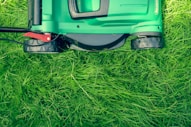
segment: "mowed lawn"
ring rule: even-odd
[[[152,127],[191,127],[191,0],[165,0],[163,8],[164,26],[165,48],[161,49],[156,49],[136,51],[131,50],[129,41],[121,48],[111,51],[106,51],[93,53],[69,50],[61,54],[49,55],[28,54],[24,53],[21,45],[4,41],[0,41],[0,127],[80,127]],[[0,26],[8,26],[27,27],[27,0],[0,0]],[[22,34],[12,33],[0,33],[0,38],[7,38],[19,41],[24,41]]]

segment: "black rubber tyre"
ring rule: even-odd
[[[24,43],[24,44],[23,48],[24,52],[31,53],[37,53],[41,54],[42,52],[42,54],[47,53],[47,54],[51,53],[49,54],[54,53],[58,53],[63,52],[62,47],[57,41],[46,42],[46,43],[43,42],[39,40],[32,39],[27,41]]]
[[[144,36],[146,37],[141,37],[131,40],[131,48],[136,50],[137,49],[143,49],[158,48],[163,48],[164,46],[164,44],[162,36]]]

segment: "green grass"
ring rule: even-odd
[[[116,50],[97,53],[92,53],[69,50],[61,54],[53,55],[48,55],[26,54],[22,51],[22,46],[2,41],[0,43],[0,126],[3,127],[48,127],[64,126],[68,127],[73,126],[94,127],[92,126],[119,127],[191,127],[191,0],[166,0],[164,8],[164,30],[166,46],[162,49],[135,51],[130,50],[129,42],[123,47]],[[26,0],[8,0],[5,4],[0,5],[0,26],[11,26],[26,27],[27,11]],[[2,34],[1,32],[0,37],[6,37],[17,40],[23,40],[22,34]]]

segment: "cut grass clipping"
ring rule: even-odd
[[[113,51],[105,51],[98,53],[92,53],[77,51],[69,51],[56,55],[45,55],[25,54],[22,50],[22,46],[4,41],[0,41],[0,127],[47,127],[72,126],[77,127],[81,126],[86,127],[104,127],[126,127],[191,127],[191,4],[190,0],[166,0],[164,3],[164,33],[166,45],[164,49],[135,51],[130,50],[129,42],[123,47]],[[0,0],[0,26],[8,26],[27,27],[27,0]],[[18,41],[23,41],[24,39],[21,34],[13,33],[0,33],[0,38],[5,38],[14,39]]]

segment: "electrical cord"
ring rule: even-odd
[[[4,41],[18,44],[24,46],[34,47],[43,46],[51,43],[57,40],[60,36],[60,34],[55,35],[57,36],[53,35],[53,39],[49,42],[45,42],[43,43],[42,41],[42,44],[35,44],[37,45],[29,44],[25,43],[10,39],[4,38],[0,38],[0,41]],[[29,29],[24,28],[12,27],[0,27],[0,32],[4,32],[2,33],[7,32],[11,32],[12,34],[12,32],[16,33],[20,33],[33,32]]]
[[[21,45],[25,45],[33,47],[42,46],[50,43],[58,39],[60,35],[59,33],[56,37],[49,42],[43,43],[44,44],[32,45],[26,44],[15,40],[4,38],[0,38],[0,41],[5,41],[15,43]]]
[[[21,45],[23,45],[24,47],[24,45],[32,47],[43,46],[48,44],[52,42],[52,41],[41,44],[36,45],[32,45],[24,43],[14,40],[4,38],[0,38],[0,41],[5,41],[15,43]]]
[[[30,30],[25,28],[11,27],[0,27],[0,32],[20,32],[21,33],[30,32]]]
[[[43,43],[42,41],[42,44],[32,45],[20,42],[15,40],[4,38],[0,38],[0,41],[5,41],[14,43],[27,46],[33,47],[42,46],[53,42],[59,38],[60,36],[60,34],[58,34],[49,42]],[[32,32],[31,30],[23,28],[13,27],[0,27],[0,32],[17,32],[15,33],[20,32],[18,33]]]
[[[24,43],[18,41],[5,38],[0,38],[0,41],[5,41],[14,43],[18,44],[23,45]]]
[[[0,32],[23,32],[24,33],[25,32],[29,32],[29,30],[24,28],[12,27],[0,27]],[[0,38],[0,41],[5,41],[14,43],[18,44],[23,45],[24,43],[14,40],[5,38]],[[5,2],[7,0],[3,1]]]

